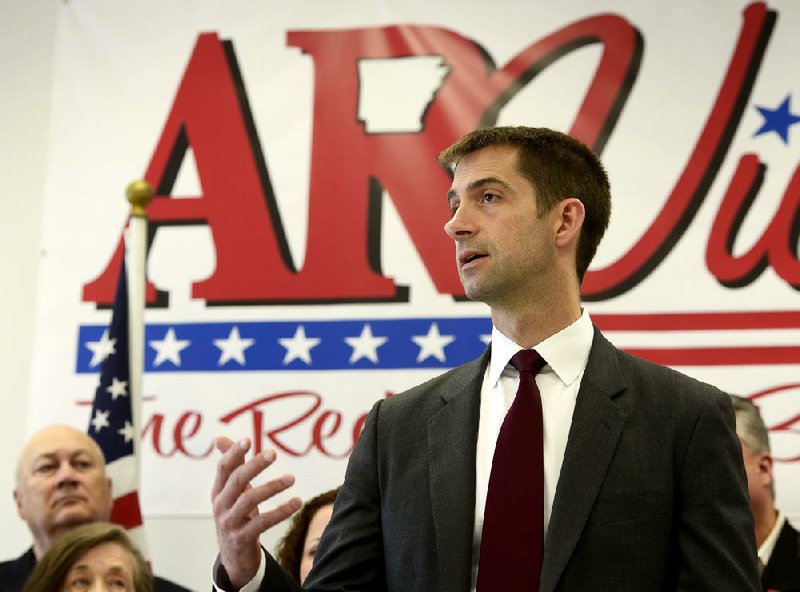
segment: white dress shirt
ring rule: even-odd
[[[764,541],[759,547],[757,552],[761,570],[763,572],[764,567],[768,564],[782,529],[786,521],[786,517],[782,511],[778,511],[776,522],[770,533]]]
[[[544,454],[544,522],[546,535],[578,392],[586,366],[594,334],[589,314],[584,310],[580,318],[569,326],[533,347],[547,363],[535,378],[542,398]],[[485,504],[495,445],[503,420],[515,397],[519,382],[519,372],[509,363],[512,356],[523,348],[493,327],[490,361],[485,372],[481,393],[480,416],[476,455],[476,486],[475,525],[473,535],[472,590],[475,590]]]

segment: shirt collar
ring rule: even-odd
[[[758,549],[758,557],[764,567],[768,563],[775,546],[780,533],[783,528],[786,518],[782,511],[779,510],[775,524],[771,532]]]
[[[584,309],[578,320],[560,331],[544,340],[532,348],[540,354],[564,384],[568,385],[581,376],[586,366],[593,339],[594,331],[588,312]],[[489,370],[489,384],[494,387],[511,359],[522,347],[493,327],[490,365]]]

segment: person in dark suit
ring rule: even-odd
[[[741,442],[742,452],[747,477],[750,502],[754,518],[756,543],[758,547],[759,564],[762,570],[761,581],[763,591],[774,590],[800,590],[800,534],[775,505],[775,488],[773,474],[773,462],[768,431],[758,408],[751,400],[731,394],[736,420],[736,430]]]
[[[484,592],[480,577],[486,501],[497,493],[489,486],[500,429],[521,379],[509,360],[520,350],[533,349],[547,363],[534,379],[541,400],[543,439],[543,492],[544,524],[541,571],[529,585],[530,590],[624,591],[699,590],[752,591],[759,589],[756,555],[744,470],[729,397],[716,388],[619,351],[595,328],[580,301],[580,283],[610,220],[610,188],[601,162],[588,148],[565,134],[542,128],[502,127],[472,131],[440,155],[441,164],[454,167],[445,232],[455,241],[458,271],[467,296],[490,305],[493,328],[491,345],[481,358],[374,405],[348,464],[345,479],[305,586],[307,590],[347,590]],[[246,459],[250,443],[221,437],[215,442],[222,453],[211,493],[220,552],[214,568],[215,585],[222,590],[259,589],[268,592],[299,589],[258,545],[258,535],[297,510],[300,500],[294,498],[262,513],[256,506],[294,483],[290,474],[250,488],[249,483],[275,460],[274,450]],[[501,554],[515,552],[515,540],[499,542]],[[525,557],[505,571],[529,567]],[[519,513],[520,523],[539,518]],[[520,589],[495,584],[493,590]]]
[[[32,547],[16,558],[0,563],[0,592],[19,592],[24,586],[39,560],[58,539],[78,525],[109,520],[112,504],[111,482],[105,471],[105,462],[101,451],[94,440],[85,433],[68,426],[55,425],[45,428],[34,434],[23,448],[17,463],[14,497],[19,515],[26,522],[34,539]],[[188,592],[188,590],[168,580],[154,576],[154,592]]]

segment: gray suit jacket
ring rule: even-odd
[[[540,590],[617,591],[683,590],[758,591],[759,585],[753,529],[740,448],[734,429],[734,415],[728,397],[716,389],[667,368],[651,364],[617,350],[597,330],[578,396],[544,549]],[[349,462],[345,480],[306,586],[306,590],[359,590],[468,592],[470,588],[474,520],[476,447],[481,386],[489,354],[374,406]],[[269,557],[264,589],[273,592],[293,588]]]

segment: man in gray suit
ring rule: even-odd
[[[610,192],[606,173],[593,152],[572,138],[551,130],[518,127],[472,131],[439,156],[443,165],[454,166],[449,200],[451,216],[444,229],[455,242],[459,275],[469,298],[489,304],[493,323],[492,344],[481,358],[373,406],[348,466],[344,483],[305,587],[309,590],[467,591],[476,589],[484,511],[495,444],[505,414],[514,398],[520,374],[507,363],[518,350],[533,348],[547,363],[535,379],[542,401],[544,444],[544,548],[540,580],[530,582],[530,590],[624,591],[675,590],[757,591],[758,573],[746,484],[730,400],[717,389],[617,350],[593,326],[580,301],[579,285],[607,226],[610,213]],[[289,475],[252,488],[247,484],[274,461],[274,451],[246,460],[249,441],[216,440],[222,454],[211,496],[221,552],[213,574],[219,589],[276,591],[297,589],[258,545],[258,535],[295,511],[301,503],[296,498],[262,514],[256,506],[294,483]]]

